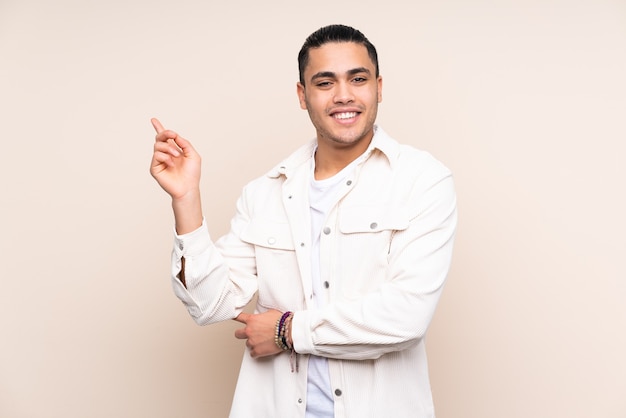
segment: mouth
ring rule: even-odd
[[[358,113],[356,112],[339,112],[341,113],[336,113],[332,115],[333,118],[341,120],[350,119],[351,119],[356,117]]]
[[[360,112],[356,111],[338,111],[330,114],[331,117],[338,122],[347,123],[354,121],[360,114]]]

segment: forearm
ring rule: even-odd
[[[227,262],[211,240],[205,223],[201,227],[188,234],[175,237],[175,243],[172,253],[172,276],[174,293],[183,303],[194,320],[201,325],[217,322],[234,318],[247,303],[254,289],[242,292],[242,286],[233,282],[238,279],[232,275]]]
[[[389,286],[350,302],[344,301],[331,304],[322,309],[296,312],[293,319],[291,332],[294,347],[297,352],[331,358],[350,360],[362,360],[375,359],[385,354],[405,349],[418,343],[425,335],[431,321],[443,287],[443,282],[442,286],[427,293],[410,293],[407,289],[393,288]]]
[[[172,275],[175,294],[181,299],[196,322],[206,324],[234,318],[252,298],[257,288],[254,248],[239,239],[240,230],[245,227],[247,218],[241,211],[241,203],[238,202],[238,211],[231,225],[232,230],[214,244],[200,214],[200,226],[185,234],[176,234],[172,255]],[[187,219],[188,212],[183,211],[182,221]]]

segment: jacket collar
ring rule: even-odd
[[[303,164],[308,162],[313,156],[318,142],[314,139],[301,147],[267,173],[268,177],[273,178],[277,178],[283,175],[288,178],[294,170]],[[366,153],[366,159],[373,155],[375,150],[380,152],[388,161],[392,169],[398,157],[399,151],[399,143],[386,134],[380,126],[374,125],[374,136]]]

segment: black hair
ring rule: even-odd
[[[353,42],[365,46],[369,56],[375,66],[376,76],[379,77],[379,68],[377,51],[373,44],[367,39],[363,33],[356,29],[349,26],[336,24],[323,27],[319,29],[307,37],[298,55],[299,78],[301,83],[304,84],[304,70],[308,64],[309,56],[309,50],[312,48],[318,48],[327,43],[336,42]]]

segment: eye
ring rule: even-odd
[[[315,85],[320,88],[327,88],[331,87],[332,83],[331,81],[319,81],[321,82],[317,82]]]
[[[355,83],[359,84],[363,83],[367,81],[367,78],[358,76],[356,77],[354,77],[352,81]]]

